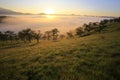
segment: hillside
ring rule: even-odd
[[[25,44],[21,42],[21,44],[17,43],[12,44],[8,42],[0,42],[0,80],[120,80],[120,35],[119,37],[120,31],[120,23],[115,22],[115,23],[108,24],[106,28],[100,33],[96,33],[89,36],[71,39],[66,39],[60,40],[57,42],[43,40],[38,44],[36,44],[36,42]]]
[[[1,8],[0,9],[0,15],[20,15],[24,13],[14,11],[9,9]]]

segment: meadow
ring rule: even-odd
[[[21,41],[17,42],[16,41],[11,43],[10,41],[5,42],[1,41],[0,44],[0,80],[120,80],[120,35],[119,37],[120,31],[120,23],[118,22],[115,22],[107,24],[107,26],[101,33],[97,32],[91,35],[82,37],[75,36],[74,38],[67,39],[65,38],[61,40],[55,41],[55,42],[51,40],[40,40],[39,44],[35,42],[37,41],[33,41],[30,43],[25,43]]]

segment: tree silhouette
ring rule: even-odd
[[[28,41],[30,42],[34,39],[36,39],[37,43],[39,42],[40,38],[46,40],[44,39],[50,40],[52,36],[53,41],[54,40],[57,40],[58,39],[58,36],[59,30],[55,28],[50,31],[46,31],[44,35],[41,34],[39,30],[36,32],[32,30],[29,28],[27,29],[25,29],[21,31],[17,34],[16,34],[12,31],[10,31],[0,32],[0,41],[5,41],[10,40],[12,44],[13,40],[19,41],[18,40],[20,39],[24,41],[24,42]],[[76,35],[81,36],[85,36],[90,34],[94,32],[92,31],[96,31],[100,33],[101,33],[102,29],[103,31],[105,27],[106,28],[108,25],[109,24],[113,22],[120,22],[120,17],[116,18],[114,18],[109,20],[105,19],[107,20],[103,20],[100,22],[96,22],[92,23],[90,22],[89,24],[85,24],[81,27],[76,28]],[[69,38],[73,38],[74,36],[72,32],[70,30],[68,33],[67,31],[67,35]],[[61,34],[59,37],[61,39],[62,39],[66,36],[62,34]],[[1,17],[4,18],[6,17]]]
[[[16,41],[17,43],[19,39],[18,34],[14,34],[14,38]]]
[[[37,41],[38,44],[41,37],[42,33],[41,35],[40,30],[36,31],[38,32],[33,32],[33,36]]]
[[[116,18],[115,17],[114,22],[120,22],[120,17]]]
[[[51,31],[46,31],[45,34],[48,40],[50,40],[51,35]]]
[[[32,37],[33,38],[34,31],[28,28],[28,29],[23,30],[19,32],[19,37],[23,40],[24,40],[25,43],[27,39],[31,44]]]
[[[62,39],[66,36],[62,34],[58,37],[60,37],[60,39]]]
[[[14,38],[14,32],[12,31],[7,31],[5,32],[6,38],[6,39],[11,41],[11,44]]]
[[[59,31],[59,30],[55,28],[56,29],[53,29],[51,30],[53,38],[53,40],[57,40],[58,35]]]
[[[98,24],[100,25],[96,28],[96,32],[97,30],[100,34],[102,30],[106,27],[108,27],[106,25],[106,21],[102,21]]]
[[[118,21],[120,24],[120,18],[119,16]]]
[[[3,38],[3,34],[0,30],[0,39],[2,42]]]
[[[68,39],[69,38],[74,38],[74,36],[72,32],[73,31],[71,31],[67,32]]]
[[[82,25],[84,26],[84,31],[85,31],[89,32],[93,30],[97,27],[98,27],[98,23],[96,22],[92,23],[91,21],[88,25],[86,24]]]
[[[25,42],[26,42],[25,34],[24,31],[20,31],[18,34],[18,37]]]
[[[40,37],[44,40],[48,39],[47,38],[46,34],[44,34]]]
[[[84,31],[82,27],[78,27],[76,30],[76,35],[81,36],[83,36],[81,35],[85,32]]]
[[[90,25],[84,24],[83,26],[85,31],[89,32],[91,29],[91,23],[88,24]],[[79,28],[81,31],[82,29],[81,27],[81,29]]]

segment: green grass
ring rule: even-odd
[[[107,24],[109,25],[101,34],[97,33],[84,37],[72,39],[64,39],[57,42],[49,41],[45,40],[47,41],[42,40],[38,45],[34,42],[26,44],[21,42],[19,43],[14,42],[14,44],[10,44],[10,42],[0,42],[0,80],[120,80],[120,35],[119,37],[120,31],[120,23],[113,23],[111,24]]]

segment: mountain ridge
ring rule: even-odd
[[[17,15],[23,14],[25,13],[18,12],[8,9],[0,7],[0,14],[4,14],[2,15],[6,14],[5,15],[9,14],[12,15],[10,14]]]

